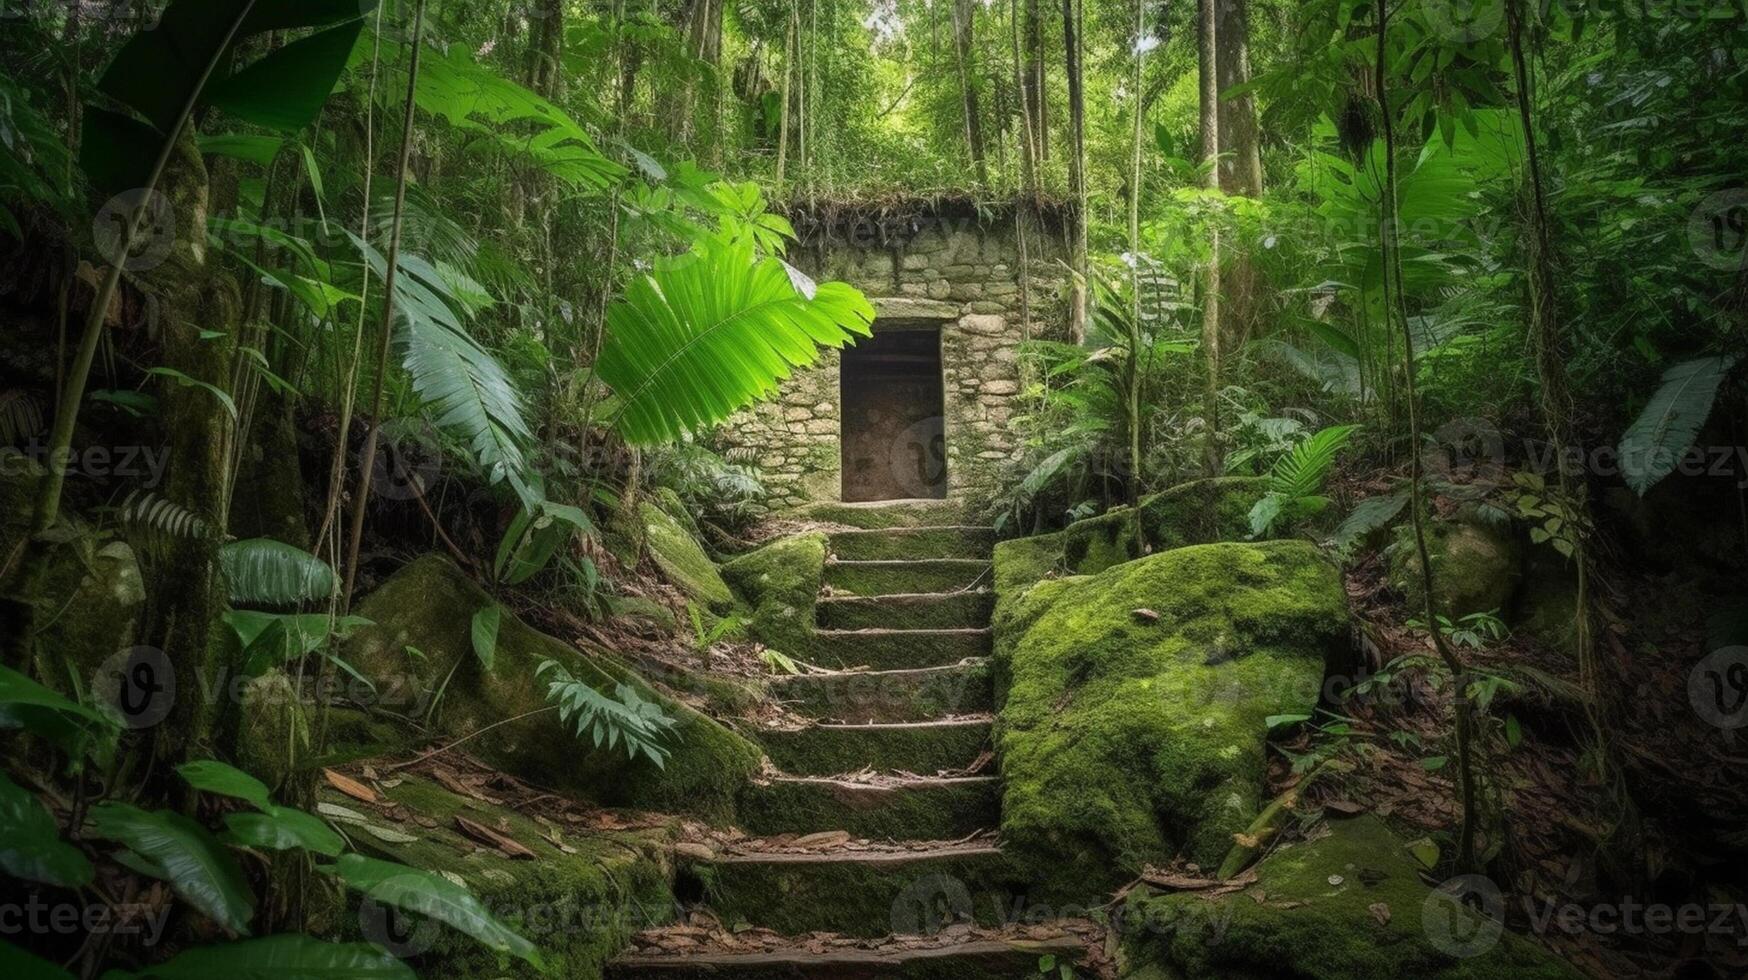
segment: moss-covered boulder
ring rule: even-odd
[[[598,802],[723,818],[731,815],[735,795],[758,767],[760,753],[750,742],[694,710],[653,690],[636,674],[607,655],[585,656],[572,646],[528,627],[512,614],[503,614],[492,668],[483,668],[471,646],[471,618],[494,601],[448,560],[431,554],[408,564],[369,596],[355,612],[374,622],[347,642],[347,658],[383,689],[442,693],[433,713],[441,739],[482,732],[468,743],[470,751],[506,771]],[[534,676],[538,664],[551,659],[600,690],[626,683],[643,699],[655,701],[676,723],[666,738],[672,753],[662,769],[643,757],[630,761],[622,748],[593,748],[546,707],[548,679]]]
[[[1475,613],[1508,614],[1522,580],[1522,547],[1510,522],[1489,521],[1474,510],[1463,510],[1450,519],[1431,522],[1427,527],[1427,544],[1434,574],[1435,606],[1440,613],[1454,619]],[[1424,591],[1420,564],[1411,526],[1404,525],[1389,551],[1391,585],[1406,597],[1408,608],[1418,611],[1424,607]]]
[[[1099,574],[1042,582],[999,606],[996,625],[998,667],[1008,683],[997,736],[1005,787],[1002,833],[1011,853],[1034,865],[1040,875],[1116,883],[1149,862],[1160,863],[1179,853],[1212,868],[1258,811],[1264,783],[1268,715],[1310,712],[1318,701],[1326,658],[1346,650],[1350,638],[1345,596],[1337,570],[1306,542],[1254,543],[1224,543],[1181,548],[1114,567]]]
[[[579,830],[550,821],[541,823],[512,808],[456,794],[420,776],[402,774],[392,787],[385,787],[383,805],[373,807],[325,788],[321,796],[329,817],[368,855],[441,874],[467,887],[498,919],[537,946],[553,977],[602,977],[605,965],[639,928],[668,921],[674,908],[668,826],[635,831]],[[353,921],[364,938],[392,943],[397,954],[410,957],[421,976],[492,977],[533,974],[532,968],[518,960],[505,967],[496,954],[471,938],[430,921],[404,935],[387,930],[380,916],[366,909]],[[459,831],[458,817],[492,829],[533,852],[534,858],[514,858]]]
[[[1499,928],[1497,922],[1421,882],[1418,865],[1401,843],[1378,819],[1368,816],[1331,824],[1323,838],[1282,848],[1257,866],[1255,882],[1243,890],[1211,897],[1195,891],[1156,895],[1144,888],[1131,897],[1119,916],[1125,925],[1121,975],[1139,980],[1186,980],[1204,977],[1412,977],[1433,980],[1482,980],[1497,977],[1573,980],[1582,975],[1534,943]]]
[[[812,532],[783,538],[729,561],[722,569],[723,577],[752,609],[749,630],[753,637],[767,646],[793,656],[804,657],[812,645],[816,605],[823,578],[828,548],[826,534]]]
[[[724,611],[733,603],[733,596],[718,570],[694,534],[654,501],[645,500],[637,504],[648,553],[666,578],[690,597],[706,604],[717,611]]]
[[[1263,478],[1242,476],[1204,479],[1185,483],[1145,498],[1135,507],[1117,507],[1100,515],[1076,522],[1059,532],[1003,542],[997,545],[995,583],[999,594],[1010,595],[1054,572],[1089,575],[1142,556],[1185,546],[1246,538],[1249,533],[1248,512],[1265,491]]]

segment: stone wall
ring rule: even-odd
[[[1022,305],[1018,238],[1011,209],[992,218],[965,211],[906,217],[896,222],[860,216],[809,225],[797,220],[803,241],[789,255],[792,262],[820,281],[843,280],[865,292],[878,312],[875,326],[928,327],[941,330],[949,497],[977,504],[992,496],[1004,466],[1019,453],[1012,423],[1021,386],[1017,350],[1023,339],[1060,339],[1066,335],[1069,286],[1061,221],[1040,225],[1027,220],[1028,294]],[[797,372],[781,385],[778,396],[736,417],[723,427],[720,441],[757,463],[776,511],[840,498],[840,355],[830,350],[814,366]]]

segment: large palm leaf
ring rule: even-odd
[[[734,412],[770,395],[794,368],[814,364],[822,347],[840,348],[858,336],[869,336],[874,310],[863,294],[844,283],[813,284],[777,258],[754,258],[750,245],[732,246],[713,244],[661,265],[632,283],[610,310],[598,372],[619,398],[617,426],[629,442],[644,444],[670,440],[724,421]]]

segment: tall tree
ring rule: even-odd
[[[1025,44],[1026,58],[1023,89],[1030,127],[1036,147],[1037,160],[1041,162],[1049,160],[1049,150],[1046,71],[1043,20],[1040,0],[1025,0]]]
[[[1073,233],[1072,259],[1076,280],[1073,290],[1070,320],[1070,336],[1077,344],[1085,335],[1087,316],[1088,236],[1089,210],[1086,170],[1084,85],[1081,40],[1084,25],[1082,0],[1062,0],[1064,27],[1065,67],[1068,86],[1071,148],[1070,159],[1070,182],[1076,205]]]
[[[968,150],[980,184],[988,184],[986,152],[979,110],[976,79],[975,52],[975,15],[979,0],[954,0],[953,18],[955,55],[961,90],[965,132]]]
[[[1217,85],[1222,96],[1218,106],[1218,140],[1221,153],[1220,185],[1225,193],[1259,198],[1263,190],[1263,176],[1260,152],[1260,128],[1254,95],[1247,91],[1231,95],[1233,88],[1249,84],[1251,77],[1249,38],[1249,0],[1220,0],[1216,42]]]
[[[1198,68],[1200,152],[1203,165],[1206,169],[1205,186],[1212,190],[1219,190],[1220,120],[1218,70],[1218,0],[1199,0],[1198,27]],[[1202,342],[1207,374],[1206,408],[1208,424],[1207,467],[1211,473],[1219,468],[1219,455],[1217,442],[1221,369],[1220,246],[1219,226],[1216,218],[1210,222],[1210,250],[1203,276]]]

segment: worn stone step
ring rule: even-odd
[[[975,559],[925,559],[913,560],[829,561],[826,566],[825,582],[837,592],[865,596],[952,592],[977,587],[987,588],[990,583],[990,561]]]
[[[742,795],[739,806],[740,821],[745,830],[757,835],[804,834],[827,830],[844,830],[857,837],[875,840],[959,840],[980,830],[994,829],[1000,821],[1000,781],[992,776],[946,778],[928,777],[905,778],[891,783],[866,783],[828,777],[790,777],[785,775],[748,788]]]
[[[771,693],[798,713],[818,719],[857,723],[882,722],[919,722],[948,716],[993,712],[994,689],[990,665],[979,660],[946,666],[893,671],[849,671],[821,674],[796,675],[771,681]]]
[[[923,629],[977,628],[987,626],[993,611],[995,595],[988,591],[906,594],[869,597],[857,596],[830,596],[820,599],[817,608],[817,622],[822,629],[864,629],[868,628]]]
[[[606,980],[946,980],[999,980],[1040,977],[1039,959],[1052,955],[1059,963],[1080,964],[1087,954],[1083,941],[1073,935],[1037,941],[1022,939],[979,939],[947,945],[921,948],[895,947],[875,949],[835,948],[815,953],[801,947],[758,953],[713,952],[660,955],[626,955],[607,965]]]
[[[992,632],[987,628],[977,629],[918,630],[818,630],[814,631],[809,660],[822,667],[837,668],[867,667],[876,670],[895,670],[956,664],[966,659],[987,656],[992,648]]]
[[[807,505],[795,514],[802,519],[863,529],[881,529],[954,525],[967,523],[966,507],[959,501],[939,499],[909,499],[905,500],[851,503],[823,502]]]
[[[688,869],[705,883],[705,904],[730,929],[742,923],[794,936],[817,931],[864,937],[928,934],[960,921],[995,926],[1025,897],[1025,882],[995,845],[940,845],[927,850],[888,852],[835,851],[825,853],[726,855]]]
[[[829,535],[831,552],[842,560],[908,560],[938,558],[967,558],[988,559],[993,552],[995,537],[993,528],[963,525],[931,527],[880,529],[865,529],[835,532]]]
[[[776,766],[789,775],[826,776],[872,768],[878,771],[933,775],[971,765],[990,743],[991,723],[986,717],[913,723],[853,724],[816,724],[793,730],[763,730],[757,737]]]

